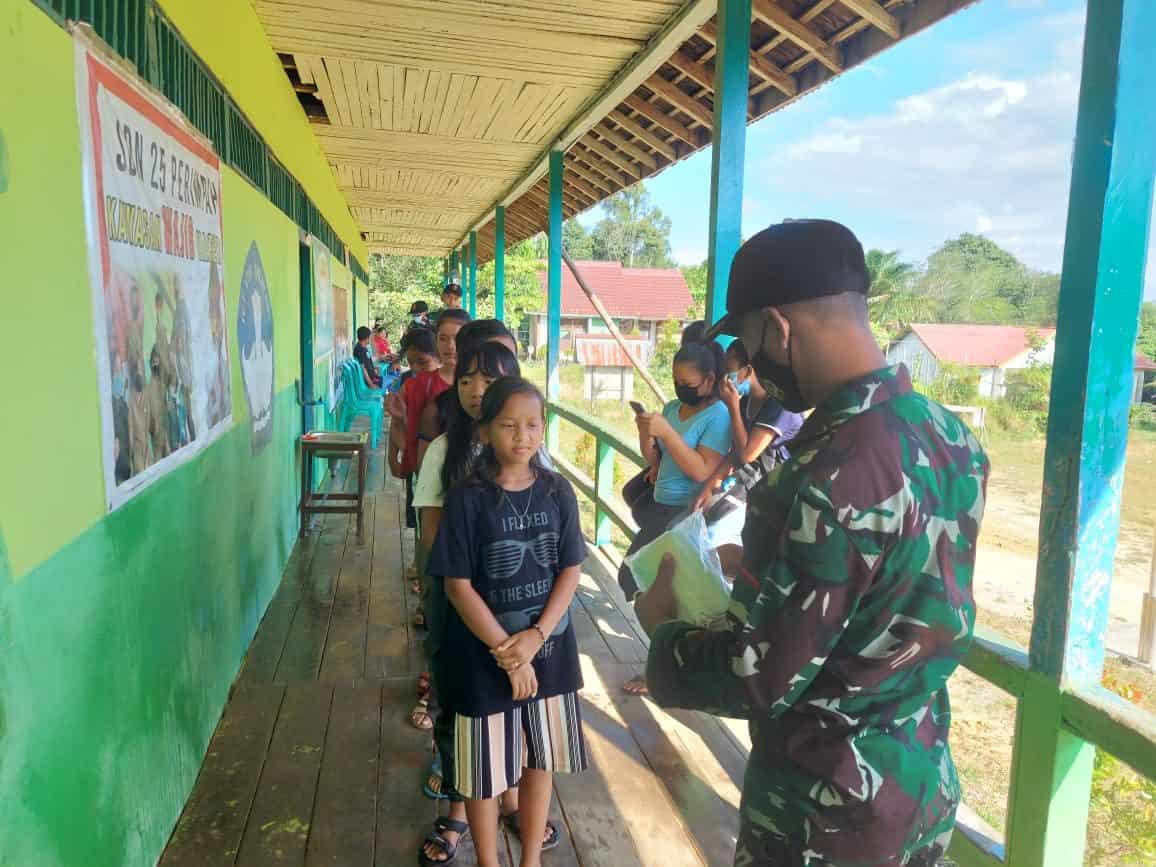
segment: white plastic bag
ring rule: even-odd
[[[674,593],[678,607],[678,618],[697,625],[707,625],[725,613],[729,604],[731,585],[723,574],[718,555],[710,543],[706,520],[701,510],[696,510],[625,560],[625,564],[631,571],[640,587],[645,591],[654,583],[659,565],[666,553],[672,554],[677,565],[674,578]]]

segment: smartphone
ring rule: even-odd
[[[639,402],[633,400],[628,403],[636,414],[645,414],[647,411],[645,407]]]

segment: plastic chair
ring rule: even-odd
[[[386,392],[382,389],[376,389],[369,386],[365,383],[365,379],[362,367],[359,362],[353,359],[347,359],[342,363],[344,367],[348,367],[352,370],[353,378],[356,388],[356,394],[358,398],[363,400],[384,398]]]
[[[360,415],[368,416],[370,423],[370,447],[375,450],[378,446],[379,438],[384,422],[384,407],[380,391],[377,397],[363,398],[359,396],[358,384],[364,385],[363,378],[354,361],[353,364],[343,363],[341,369],[344,393],[339,412],[339,425],[342,431],[349,432],[354,418]]]

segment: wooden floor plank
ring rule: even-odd
[[[375,867],[390,867],[415,862],[419,846],[431,829],[436,814],[434,802],[421,795],[421,787],[432,759],[430,734],[414,729],[408,722],[408,714],[413,697],[412,686],[408,681],[389,681],[384,685],[381,720],[380,764],[378,784]]]
[[[355,533],[349,536],[331,609],[330,622],[322,657],[319,675],[320,679],[332,682],[347,682],[364,677],[365,665],[372,554],[372,540],[358,541]],[[366,506],[366,520],[371,527],[377,498],[368,498]]]
[[[315,795],[333,692],[332,685],[316,682],[293,683],[287,687],[236,862],[239,867],[264,867],[275,864],[302,864],[311,826]]]
[[[235,861],[285,690],[278,686],[241,687],[234,691],[211,741],[193,790],[159,863],[163,867],[231,867]]]
[[[313,679],[317,677],[329,627],[333,601],[347,541],[354,533],[346,516],[327,516],[327,520],[317,544],[317,551],[312,561],[284,650],[275,674],[275,681],[283,683]]]
[[[406,595],[410,593],[405,578],[398,533],[399,519],[398,503],[403,494],[399,492],[382,498],[375,510],[373,551],[368,619],[365,676],[371,679],[411,674],[409,630],[406,625],[407,612]]]
[[[301,595],[303,583],[307,581],[312,560],[316,550],[315,538],[309,537],[300,541],[294,550],[283,576],[282,581],[269,604],[247,653],[237,680],[241,683],[271,683],[284,650]]]
[[[377,685],[339,686],[335,688],[321,763],[315,809],[311,825],[305,863],[309,867],[328,865],[335,867],[371,867],[374,853],[381,728],[381,687]]]
[[[640,643],[629,622],[618,607],[614,605],[607,592],[597,583],[587,564],[583,572],[575,598],[579,600],[598,629],[614,657],[617,661],[641,664],[645,662],[646,650]]]

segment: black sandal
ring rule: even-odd
[[[455,859],[458,848],[469,832],[469,826],[467,822],[456,821],[446,817],[438,817],[434,822],[434,829],[426,838],[419,850],[419,864],[423,867],[436,867],[450,863]],[[441,860],[432,859],[425,854],[425,845],[432,845],[439,848],[446,858]],[[458,841],[452,844],[443,836],[447,831],[458,834]]]
[[[547,835],[541,846],[541,851],[546,851],[557,847],[560,842],[560,835],[557,828],[552,821],[548,819],[546,825]],[[519,811],[516,810],[510,813],[501,815],[501,821],[510,832],[520,839],[520,828]]]

